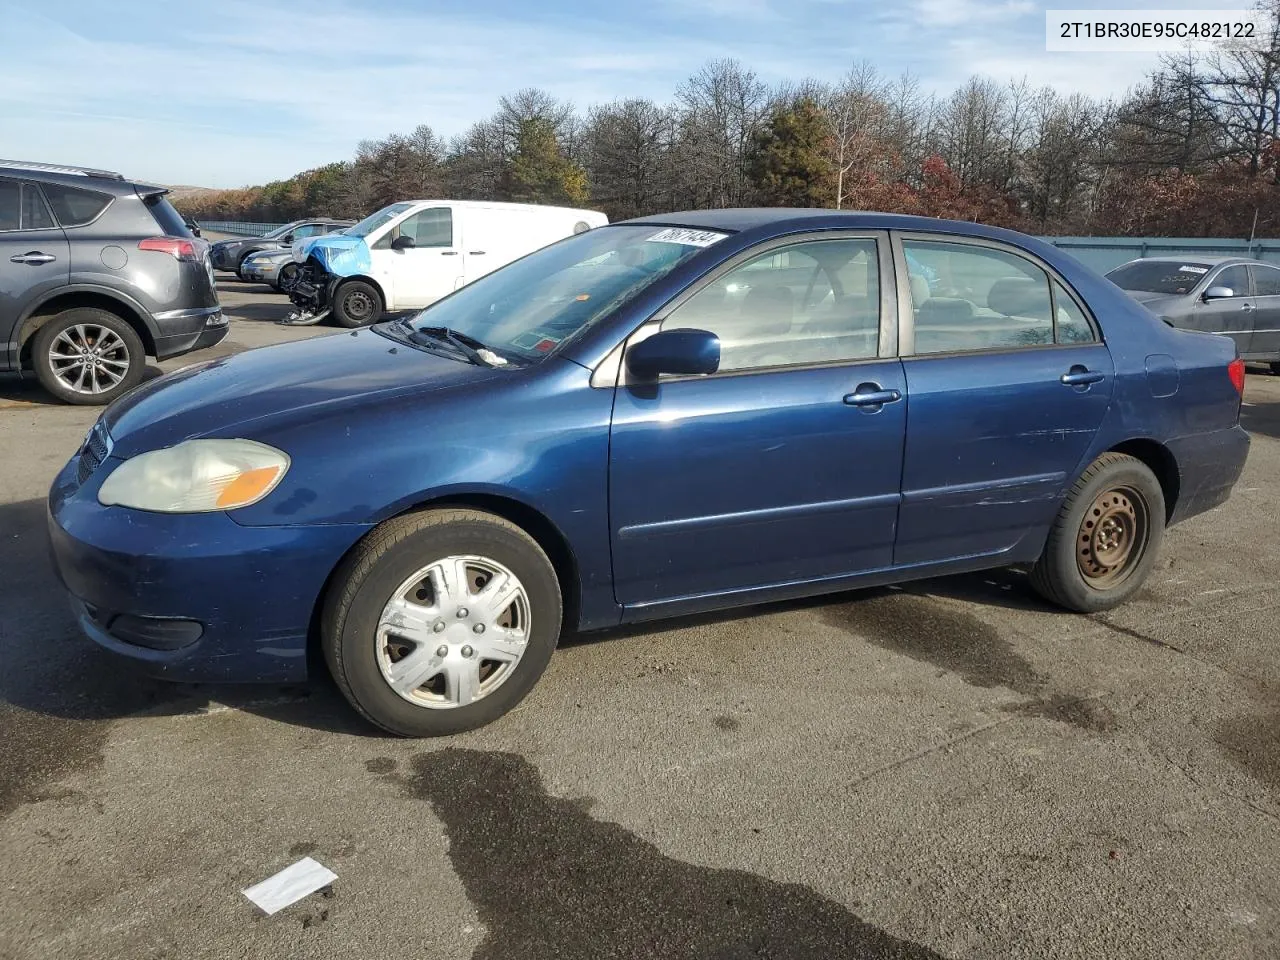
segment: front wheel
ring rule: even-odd
[[[1059,511],[1042,554],[1030,572],[1031,585],[1047,600],[1072,611],[1091,613],[1110,609],[1124,602],[1142,586],[1150,572],[1164,535],[1166,510],[1162,488],[1152,471],[1138,459],[1124,454],[1106,453],[1097,458],[1075,483]]]
[[[384,308],[381,296],[373,285],[363,281],[353,280],[342,284],[334,294],[333,315],[341,326],[351,328],[366,326],[379,320]]]
[[[282,292],[287,294],[291,292],[298,279],[298,264],[291,262],[281,266],[278,272],[274,285],[277,291]]]
[[[346,698],[364,717],[393,734],[414,737],[454,734],[488,724],[518,705],[539,679],[557,645],[563,616],[561,592],[554,568],[538,544],[520,528],[497,516],[468,509],[439,509],[407,515],[384,523],[362,541],[337,571],[321,616],[321,641],[330,670]]]
[[[1273,362],[1269,364],[1270,372],[1274,375],[1280,376],[1280,362]]]

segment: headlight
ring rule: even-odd
[[[183,513],[223,511],[248,506],[267,496],[282,479],[290,464],[289,457],[281,451],[261,443],[242,439],[188,440],[173,447],[148,452],[129,459],[109,475],[98,492],[98,501],[104,505],[117,505],[158,512]]]

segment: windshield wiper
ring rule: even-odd
[[[429,337],[436,341],[442,341],[452,346],[474,363],[491,367],[505,366],[510,362],[509,358],[478,339],[447,327],[439,326],[428,326],[414,329],[410,324],[410,339],[415,334]]]

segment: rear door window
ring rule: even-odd
[[[1022,257],[998,249],[961,242],[903,240],[915,322],[915,354],[952,353],[1051,345],[1055,342],[1049,278],[1045,272]]]
[[[1257,296],[1275,296],[1280,295],[1280,269],[1272,267],[1256,265],[1252,267]]]
[[[22,226],[23,230],[32,229],[55,229],[56,225],[52,216],[38,187],[32,183],[23,184],[22,200]]]
[[[21,228],[21,184],[17,181],[5,179],[0,179],[0,231],[15,231]]]
[[[45,183],[43,187],[46,196],[60,224],[64,227],[83,226],[95,220],[111,202],[112,197],[107,194],[56,184]]]

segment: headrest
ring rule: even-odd
[[[928,282],[924,277],[917,274],[908,272],[910,291],[914,307],[918,308],[926,301],[930,298],[930,290]]]
[[[923,323],[943,323],[967,320],[974,316],[973,305],[967,300],[956,298],[939,298],[935,297],[927,300],[921,305],[918,314],[918,320]]]
[[[1007,316],[1046,318],[1050,316],[1050,303],[1047,283],[1021,277],[1005,277],[996,281],[989,290],[987,297],[987,306],[995,312]]]

